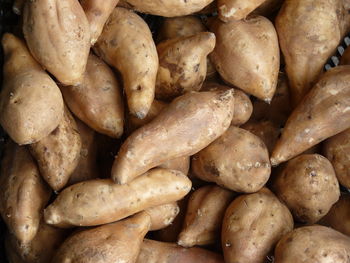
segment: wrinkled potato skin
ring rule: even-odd
[[[68,109],[65,109],[63,120],[55,130],[48,136],[36,143],[29,145],[29,148],[32,155],[36,160],[41,174],[44,179],[51,187],[55,191],[61,190],[67,183],[70,176],[78,165],[81,149],[81,139],[74,119]]]
[[[340,194],[339,185],[333,168],[330,162],[323,156],[316,154],[304,154],[290,160],[273,182],[274,193],[288,206],[296,220],[305,223],[314,223],[326,215],[334,203],[338,201]]]
[[[90,48],[90,36],[89,23],[82,8],[77,0],[37,0],[33,1],[25,1],[23,13],[23,32],[29,49],[34,57],[40,64],[57,78],[59,82],[65,85],[75,85],[81,82],[86,65]]]
[[[98,38],[102,32],[104,26],[109,16],[117,5],[120,0],[81,0],[80,3],[85,12],[88,21],[90,25],[91,45],[94,45]]]
[[[344,6],[344,0],[319,0],[316,5],[314,0],[285,0],[283,5],[276,19],[276,29],[278,33],[279,41],[286,65],[286,71],[288,76],[293,104],[297,105],[312,87],[318,79],[323,70],[324,65],[330,56],[335,52],[336,48],[343,37],[348,32],[350,21],[348,11]]]
[[[211,30],[216,36],[216,46],[210,57],[218,72],[225,82],[229,83],[258,98],[265,101],[270,102],[275,92],[277,83],[280,63],[280,57],[277,34],[272,23],[266,18],[259,16],[253,16],[244,20],[234,21],[224,23],[217,19],[210,26]]]
[[[283,129],[281,138],[277,142],[270,158],[272,165],[277,165],[294,157],[322,141],[336,134],[341,132],[350,127],[349,121],[350,119],[350,90],[348,84],[350,81],[350,66],[339,66],[330,70],[324,74],[313,88],[304,98],[294,110],[288,119],[286,124]]]
[[[254,10],[264,2],[267,0],[247,0],[243,1],[239,0],[218,0],[218,7],[219,17],[222,21],[227,22],[235,20],[239,20],[244,19]]]
[[[184,247],[191,247],[197,245],[207,245],[215,243],[220,237],[221,224],[227,207],[233,199],[235,194],[218,186],[209,185],[200,188],[193,193],[192,194],[189,200],[186,215],[181,233],[179,235],[177,243]]]
[[[75,169],[71,175],[68,182],[65,186],[69,186],[73,184],[88,180],[95,179],[98,177],[97,158],[97,146],[96,135],[95,131],[90,128],[82,122],[80,120],[76,119],[77,128],[81,138],[81,147],[79,160],[77,165]]]
[[[125,184],[153,167],[155,167],[169,160],[184,156],[189,156],[197,152],[205,147],[220,136],[229,126],[232,118],[234,101],[233,90],[222,92],[195,92],[187,93],[177,98],[168,106],[152,121],[148,124],[142,127],[129,136],[120,149],[112,168],[112,179],[119,184]]]
[[[44,214],[46,223],[61,227],[80,226],[91,226],[109,223],[122,219],[145,209],[179,200],[185,196],[191,189],[191,181],[179,171],[157,168],[150,171],[134,180],[130,184],[121,185],[115,184],[111,179],[97,179],[79,183],[71,186],[63,190],[52,204],[46,208]]]
[[[258,192],[253,194],[245,195],[240,196],[233,201],[226,211],[223,223],[222,232],[222,245],[224,254],[225,262],[248,263],[263,263],[268,254],[283,235],[293,230],[293,218],[287,207],[279,201],[277,197],[270,191],[266,187]]]
[[[141,119],[146,116],[150,108],[154,98],[154,92],[158,66],[158,57],[156,47],[152,38],[152,35],[148,26],[143,19],[133,12],[124,8],[116,7],[107,21],[102,33],[95,45],[94,50],[105,62],[119,70],[122,76],[130,113]]]
[[[128,3],[137,11],[144,13],[166,17],[175,17],[189,15],[199,11],[215,0],[185,0],[187,1],[179,0],[170,0],[172,1],[166,0],[127,0],[127,4]]]
[[[298,228],[284,236],[278,243],[275,249],[275,262],[278,263],[305,263],[303,262],[312,263],[348,263],[350,256],[350,238],[332,229],[323,226],[313,225],[314,226],[309,226]]]
[[[100,59],[94,55],[90,54],[82,83],[76,86],[60,87],[65,101],[70,109],[79,119],[98,132],[114,138],[118,138],[123,134],[124,116],[124,107],[121,92],[121,88],[116,77],[111,69]]]
[[[257,136],[263,141],[267,148],[270,154],[272,151],[274,146],[277,141],[280,134],[280,130],[279,126],[278,126],[272,122],[267,120],[257,121],[252,120],[242,126],[241,128],[246,130]]]
[[[323,143],[323,151],[325,156],[331,162],[333,166],[340,184],[341,184],[345,187],[350,188],[350,128],[330,138]]]
[[[215,34],[208,32],[201,32],[191,36],[166,40],[157,45],[157,49],[159,58],[159,67],[157,76],[155,94],[158,99],[168,100],[190,91],[199,91],[206,77],[207,65],[207,57],[210,52],[212,52],[215,46]]]
[[[231,126],[221,137],[193,156],[192,161],[192,171],[195,176],[203,180],[216,183],[221,186],[237,192],[251,193],[260,190],[268,180],[271,172],[271,167],[269,162],[268,151],[265,145],[261,139],[255,135],[243,129]]]
[[[51,262],[52,257],[68,235],[69,231],[53,227],[41,222],[37,233],[33,240],[28,243],[24,244],[20,244],[14,236],[8,233],[6,237],[13,252],[13,253],[17,254],[21,261],[28,263],[46,263]]]
[[[166,204],[149,208],[145,210],[144,210],[150,217],[151,221],[151,225],[149,231],[154,231],[162,229],[167,227],[172,224],[175,218],[178,214],[180,210],[180,209],[176,202]]]
[[[158,37],[157,35],[158,42],[165,40],[194,35],[201,32],[205,32],[207,29],[203,24],[200,18],[190,15],[191,16],[186,16],[169,18],[165,18],[159,30]]]
[[[198,247],[192,248],[183,248],[173,243],[169,243],[150,240],[145,238],[141,247],[140,253],[136,262],[137,263],[191,263],[195,262],[208,263],[224,263],[221,255],[212,252]]]
[[[318,223],[322,225],[328,226],[348,236],[350,236],[350,195],[348,194],[342,194],[340,198],[332,207],[326,216],[323,217]]]
[[[250,118],[252,114],[253,110],[253,106],[249,96],[242,91],[238,89],[234,89],[234,108],[233,117],[231,123],[231,125],[235,126],[239,126],[247,122]],[[223,85],[221,85],[215,82],[205,82],[201,90],[202,91],[226,90],[233,88]]]
[[[144,237],[148,231],[150,226],[150,217],[144,213],[140,213],[130,218],[114,223],[100,226],[92,229],[84,230],[70,236],[62,245],[57,252],[52,263],[63,263],[67,262],[82,263],[104,263],[127,262],[135,262],[138,256],[139,251]]]
[[[37,166],[27,149],[23,146],[21,147],[10,141],[6,146],[4,156],[1,165],[0,190],[0,212],[10,232],[14,234],[18,240],[22,243],[30,242],[35,236],[38,230],[42,211],[49,200],[51,192],[41,177]]]
[[[3,34],[2,42],[5,58],[3,70],[4,76],[3,85],[0,97],[0,124],[14,141],[19,144],[28,144],[36,142],[47,136],[58,126],[61,121],[63,116],[64,106],[62,95],[54,81],[50,77],[32,57],[23,42],[12,34]]]

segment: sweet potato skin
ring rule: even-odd
[[[218,7],[219,17],[222,21],[226,22],[234,20],[239,20],[244,19],[254,10],[264,2],[266,1],[264,0],[250,0],[246,1],[234,0],[218,0]]]
[[[112,179],[119,184],[124,184],[153,167],[155,167],[169,160],[184,156],[189,156],[199,151],[220,136],[229,126],[232,118],[234,98],[232,90],[222,92],[197,92],[187,93],[177,98],[167,107],[151,122],[137,130],[127,138],[121,147],[112,167]]]
[[[172,223],[178,214],[180,210],[179,205],[178,207],[177,202],[174,202],[166,204],[149,208],[143,211],[146,213],[150,216],[151,224],[149,231],[154,231],[162,229],[167,227],[172,224]]]
[[[148,208],[176,201],[184,197],[191,189],[191,181],[179,171],[156,168],[139,177],[128,184],[122,185],[115,184],[111,179],[98,179],[82,182],[71,186],[63,190],[52,204],[45,209],[44,214],[46,223],[60,227],[83,226],[91,226],[109,223],[122,219]]]

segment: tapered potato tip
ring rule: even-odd
[[[192,247],[196,245],[196,241],[193,237],[193,234],[192,236],[187,234],[188,233],[182,233],[182,231],[179,235],[177,243],[179,245],[182,247],[189,248],[187,247]]]
[[[61,221],[61,217],[55,209],[54,207],[50,206],[50,207],[44,210],[44,219],[47,224],[51,225],[55,225],[60,223]]]

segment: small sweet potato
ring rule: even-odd
[[[180,210],[179,211],[179,207],[176,202],[166,204],[149,208],[145,210],[144,210],[150,217],[151,222],[150,231],[154,231],[162,229],[168,227],[174,220],[178,214]]]

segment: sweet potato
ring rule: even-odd
[[[269,179],[271,168],[269,161],[268,151],[265,145],[261,139],[253,134],[243,129],[231,126],[221,137],[192,157],[192,171],[196,177],[206,181],[213,182],[224,187],[237,192],[241,192],[250,193],[255,192],[261,189]]]
[[[286,65],[286,71],[288,76],[293,104],[296,106],[308,92],[318,79],[323,70],[324,65],[328,59],[335,51],[340,41],[350,28],[350,16],[348,10],[344,5],[345,0],[319,0],[316,2],[312,0],[285,0],[276,19],[276,28],[279,37],[279,41]]]
[[[350,188],[350,129],[348,129],[326,140],[323,145],[323,151],[325,156],[332,164],[334,168],[339,182],[345,187]]]
[[[215,33],[216,37],[216,46],[214,50],[209,56],[223,80],[264,101],[270,102],[275,92],[277,82],[280,63],[280,58],[277,34],[272,23],[266,18],[258,16],[249,17],[245,20],[235,21],[225,23],[217,19],[210,26],[211,31]]]
[[[212,52],[215,46],[215,34],[208,32],[202,32],[191,36],[166,40],[157,45],[157,49],[159,58],[159,67],[157,76],[155,93],[157,98],[168,100],[183,94],[184,93],[190,91],[199,91],[206,77],[207,63],[207,55]]]
[[[277,165],[294,157],[322,141],[350,127],[350,100],[348,99],[350,95],[350,90],[348,84],[350,80],[350,66],[340,66],[330,70],[324,74],[313,88],[304,98],[294,110],[290,116],[282,132],[282,136],[277,142],[270,158],[272,165]]]
[[[148,214],[144,213],[140,213],[130,218],[117,222],[82,231],[71,235],[61,246],[58,250],[52,262],[55,263],[76,262],[93,263],[104,263],[127,262],[135,262],[138,256],[143,239],[145,235],[148,231],[150,226],[150,218]]]
[[[150,108],[154,98],[154,92],[158,66],[158,57],[156,48],[149,28],[143,19],[133,12],[124,8],[116,7],[107,21],[102,33],[95,45],[94,50],[103,60],[120,71],[123,79],[124,89],[126,93],[130,113],[142,119],[146,116]]]
[[[155,15],[166,17],[174,17],[187,15],[192,14],[202,9],[215,0],[185,0],[187,1],[179,0],[170,0],[172,1],[166,0],[127,0],[127,3],[131,5],[134,9],[140,12]]]
[[[85,12],[88,22],[89,20],[90,29],[91,41],[91,45],[94,45],[100,35],[107,20],[110,15],[120,0],[81,0],[80,3]]]
[[[184,156],[190,156],[205,147],[221,135],[229,126],[232,118],[234,98],[232,90],[221,92],[196,92],[188,93],[177,98],[167,107],[152,121],[131,134],[123,144],[117,156],[112,168],[112,179],[119,184],[124,184],[129,182],[146,171],[163,163],[169,160]]]
[[[0,188],[0,212],[3,219],[7,225],[9,231],[15,235],[19,242],[24,243],[30,242],[35,236],[38,230],[42,211],[49,200],[51,192],[49,188],[40,176],[38,168],[35,162],[32,158],[28,150],[23,146],[18,146],[10,140],[6,146],[4,156],[1,165]]]
[[[76,86],[60,87],[65,101],[72,112],[82,121],[98,132],[114,138],[118,138],[123,134],[124,116],[124,109],[121,91],[118,81],[113,72],[104,62],[94,55],[90,54],[88,59],[86,71],[81,84]]]
[[[340,198],[332,207],[329,211],[318,223],[319,224],[323,225],[328,226],[348,236],[350,236],[350,195],[348,194],[343,193],[340,197]]]
[[[221,255],[217,254],[201,248],[183,248],[175,244],[171,243],[160,242],[147,239],[142,242],[140,253],[136,262],[137,263],[191,263],[195,262],[208,263],[224,263]]]
[[[221,225],[226,209],[232,200],[235,194],[230,191],[214,185],[208,185],[200,188],[192,193],[191,197],[190,197],[182,230],[179,235],[177,243],[184,247],[191,247],[195,245],[207,245],[215,243],[216,241],[220,239],[220,235]]]
[[[6,33],[2,39],[2,45],[4,50],[5,58],[3,71],[4,75],[3,85],[0,97],[0,124],[14,141],[19,144],[28,144],[36,142],[49,135],[59,124],[63,117],[64,105],[62,96],[56,84],[32,57],[23,42],[12,34]]]
[[[71,186],[63,190],[52,204],[45,209],[44,215],[46,223],[61,227],[82,226],[90,226],[104,224],[119,220],[148,208],[176,201],[185,196],[191,190],[191,181],[179,171],[156,168],[146,173],[128,184],[122,185],[115,184],[111,179],[97,179],[79,183]]]
[[[332,229],[322,226],[315,225],[311,226],[307,226],[298,228],[284,236],[278,243],[275,249],[275,262],[278,263],[329,263],[327,262],[345,263],[349,262],[350,254],[350,238]]]
[[[52,133],[38,142],[33,144],[29,145],[30,152],[37,162],[41,175],[54,191],[59,191],[66,185],[71,175],[77,166],[80,158],[81,146],[81,139],[74,119],[68,109],[65,109],[65,113],[62,121]]]
[[[239,20],[244,19],[254,10],[264,2],[267,0],[247,0],[243,1],[239,0],[218,0],[218,7],[219,17],[222,21],[227,22],[235,20]]]
[[[334,203],[338,201],[340,194],[339,185],[333,168],[330,162],[323,156],[316,154],[304,154],[306,155],[301,155],[289,161],[279,174],[274,178],[273,189],[277,196],[288,206],[296,220],[305,223],[314,223],[327,214]]]
[[[179,207],[176,202],[166,204],[149,208],[143,211],[145,212],[150,216],[151,224],[150,229],[148,230],[152,231],[159,230],[165,228],[170,225],[178,214],[179,212]]]
[[[81,82],[86,65],[90,48],[90,36],[89,23],[82,8],[77,0],[37,0],[35,1],[25,1],[23,13],[23,31],[28,47],[32,54],[39,63],[59,80],[63,85],[75,85]]]
[[[240,196],[233,201],[227,209],[224,217],[222,231],[222,245],[224,254],[225,262],[260,263],[264,262],[265,258],[282,236],[293,229],[293,218],[287,207],[282,203],[278,199],[273,193],[265,188],[254,194],[244,195]]]
[[[280,9],[281,5],[283,4],[284,0],[265,0],[261,5],[254,10],[251,14],[255,15],[259,15],[263,16],[268,17],[273,14]]]
[[[188,174],[190,167],[190,157],[188,156],[182,156],[184,157],[180,157],[170,160],[167,161],[158,166],[158,167],[167,169],[176,170],[180,171],[181,172],[186,175]]]

